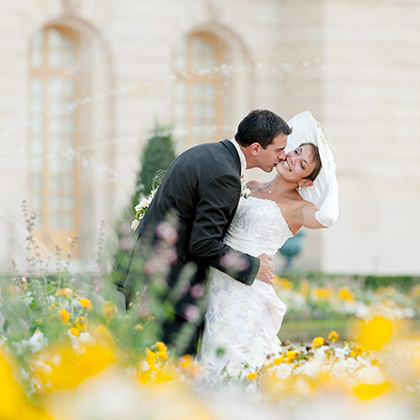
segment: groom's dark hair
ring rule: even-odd
[[[260,143],[264,149],[273,142],[274,138],[281,134],[289,135],[292,131],[292,128],[278,115],[268,110],[262,110],[259,109],[251,111],[240,123],[235,138],[236,140],[241,146],[246,147],[256,142]]]

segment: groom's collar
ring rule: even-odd
[[[232,142],[236,149],[238,153],[240,161],[241,167],[241,179],[244,175],[244,173],[246,169],[247,165],[246,159],[244,154],[238,143],[235,139],[228,139]]]

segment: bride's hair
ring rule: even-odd
[[[301,143],[298,147],[304,146],[306,145],[311,147],[312,153],[311,153],[313,160],[316,164],[315,168],[314,169],[305,179],[311,179],[309,180],[313,181],[316,179],[320,172],[322,168],[322,164],[318,146],[317,147],[314,143],[308,142],[304,142],[306,143]]]

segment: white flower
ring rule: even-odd
[[[242,364],[238,361],[230,360],[225,367],[225,371],[228,376],[232,378],[238,378],[243,373],[244,369]]]
[[[322,365],[322,363],[320,363],[314,360],[315,361],[309,361],[295,368],[295,374],[301,374],[311,378],[315,378],[319,373],[321,369]]]
[[[94,337],[92,337],[88,332],[84,332],[79,334],[79,341],[82,343],[89,345],[95,345],[96,341]]]
[[[414,317],[416,313],[416,311],[412,308],[405,308],[404,311],[405,316],[408,318],[414,318]]]
[[[29,373],[26,370],[21,367],[19,367],[20,375],[24,380],[29,381],[30,377]]]
[[[149,364],[146,362],[148,361],[142,360],[140,364],[140,370],[143,372],[145,372],[149,370]]]
[[[349,349],[340,347],[335,347],[334,350],[335,356],[336,356],[338,360],[344,360],[346,356],[350,353]]]
[[[323,363],[326,359],[326,350],[329,348],[326,346],[322,346],[318,348],[317,348],[314,353],[314,359],[318,362]]]
[[[141,209],[146,208],[150,205],[151,200],[150,196],[149,198],[143,198],[135,208],[136,211],[140,211]]]
[[[336,366],[339,367],[341,366],[345,371],[351,374],[353,374],[357,369],[360,365],[357,360],[351,357],[337,363]]]
[[[46,297],[49,304],[54,303],[57,301],[56,297],[52,295],[49,295]]]
[[[243,196],[244,198],[248,198],[251,194],[251,190],[246,186],[248,185],[244,184],[242,185],[242,189],[241,196]]]
[[[139,203],[135,206],[136,217],[133,221],[131,225],[131,229],[134,230],[138,227],[139,223],[139,220],[141,220],[146,212],[153,198],[156,193],[157,189],[153,189],[155,190],[152,190],[149,196],[141,199]]]
[[[57,354],[52,357],[51,356],[51,361],[57,368],[60,365],[61,361],[61,355],[59,354]]]
[[[140,223],[141,222],[137,219],[135,219],[132,221],[131,228],[132,230],[136,230]]]
[[[280,365],[276,366],[275,370],[275,374],[278,379],[288,379],[291,375],[292,371],[292,367],[290,364],[282,363]]]
[[[34,299],[32,295],[33,294],[29,294],[23,297],[23,301],[25,305],[25,306],[29,306],[32,302]]]
[[[44,373],[48,374],[52,372],[52,367],[48,365],[41,361],[37,361],[35,364],[36,369]]]
[[[369,366],[357,370],[355,373],[357,380],[361,382],[361,383],[372,384],[379,384],[383,382],[385,378],[384,377],[380,370],[377,366]]]
[[[37,330],[29,340],[29,344],[32,352],[34,352],[34,353],[39,351],[47,345],[48,345],[48,339],[44,337],[43,333],[42,332]]]

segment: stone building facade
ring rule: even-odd
[[[25,250],[21,205],[23,200],[39,215],[35,234],[53,255],[55,243],[65,249],[68,236],[79,237],[79,260],[89,262],[94,258],[98,224],[104,219],[110,231],[132,191],[141,151],[156,121],[173,126],[177,152],[200,143],[233,136],[239,121],[253,108],[269,108],[286,119],[307,109],[327,128],[337,153],[341,217],[333,229],[305,232],[305,249],[295,262],[300,268],[338,273],[419,274],[420,200],[420,24],[420,2],[411,0],[157,0],[150,2],[131,0],[4,0],[0,1],[0,269],[6,270],[12,258],[22,260]],[[260,172],[252,170],[247,176],[263,178]]]

